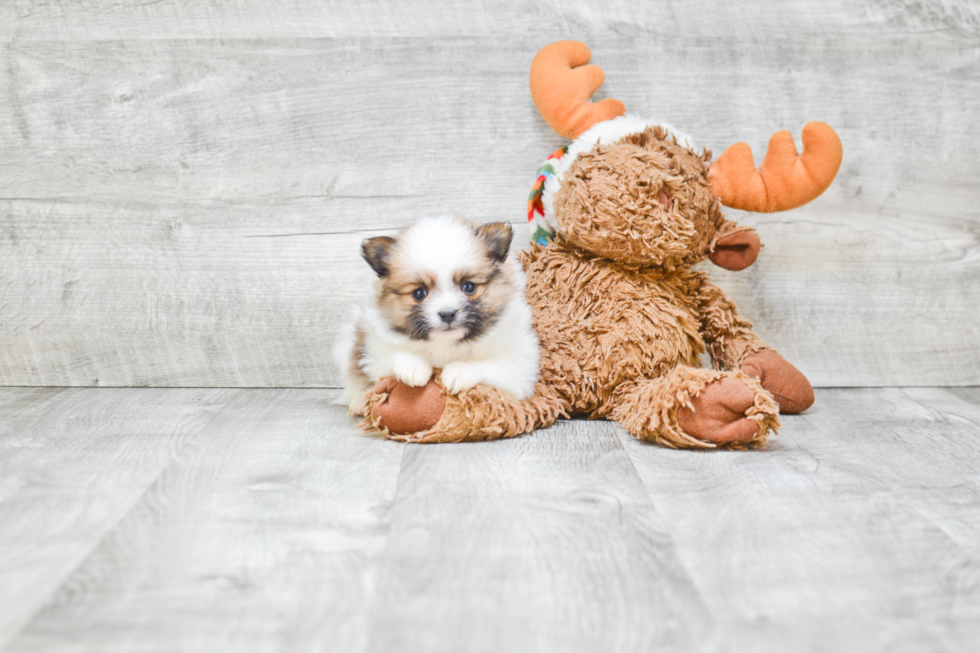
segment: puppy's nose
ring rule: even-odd
[[[456,310],[443,310],[438,312],[438,314],[442,321],[447,324],[451,324],[459,312]]]

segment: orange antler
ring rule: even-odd
[[[791,134],[784,130],[772,135],[765,158],[759,169],[755,168],[752,153],[748,145],[740,142],[729,147],[710,168],[710,188],[725,206],[755,212],[775,212],[799,207],[818,197],[833,181],[841,164],[842,150],[840,139],[830,126],[821,122],[810,122],[802,130],[803,154],[798,156]]]
[[[538,52],[531,65],[530,76],[530,86],[532,98],[541,115],[554,130],[567,138],[574,139],[595,124],[625,114],[625,105],[618,100],[608,98],[594,104],[589,102],[592,95],[603,84],[604,76],[602,69],[595,65],[587,65],[592,54],[586,45],[578,41],[566,40],[547,45]]]

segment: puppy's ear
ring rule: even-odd
[[[389,273],[388,261],[390,254],[395,242],[394,238],[384,236],[367,239],[362,242],[362,256],[376,273],[380,277],[386,277]]]
[[[487,249],[489,255],[494,261],[501,262],[505,260],[508,254],[513,236],[513,231],[509,224],[500,222],[484,224],[476,229],[476,234],[484,243]]]

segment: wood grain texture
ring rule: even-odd
[[[666,451],[621,436],[657,508],[668,524],[681,556],[732,650],[890,651],[967,650],[980,638],[980,533],[980,487],[975,480],[980,466],[980,410],[939,389],[818,390],[816,406],[803,415],[785,417],[782,431],[765,452],[715,452],[706,454]]]
[[[336,392],[319,390],[243,390],[157,480],[11,644],[8,651],[291,651],[360,651],[366,647],[368,609],[375,592],[379,556],[386,541],[389,508],[394,495],[403,446],[356,432],[342,409],[328,403]]]
[[[76,219],[76,210],[53,208],[32,234],[20,233],[21,252],[53,246],[48,243],[70,243],[76,261],[90,260],[84,271],[75,266],[49,267],[30,275],[15,272],[30,264],[30,255],[0,261],[12,274],[6,277],[6,308],[11,315],[30,316],[36,323],[4,333],[0,377],[33,385],[204,386],[327,386],[338,383],[330,362],[330,346],[347,310],[343,306],[356,300],[358,289],[370,286],[370,270],[356,255],[362,239],[376,232],[365,231],[330,236],[263,238],[272,228],[263,210],[225,209],[200,215],[150,208],[131,208],[102,215],[106,228],[93,232],[90,221]],[[134,251],[139,251],[138,273],[132,270]],[[147,230],[155,221],[160,227],[154,235]]]
[[[968,403],[976,406],[980,406],[980,387],[962,387],[958,388],[946,388],[945,390],[951,394]]]
[[[675,123],[715,152],[740,139],[749,142],[760,161],[769,134],[819,118],[836,126],[844,143],[845,159],[836,183],[813,204],[787,214],[734,216],[757,228],[767,246],[755,267],[743,273],[712,272],[763,336],[821,386],[980,384],[980,216],[980,134],[971,109],[980,92],[978,8],[971,2],[792,2],[777,10],[768,3],[604,3],[602,11],[586,3],[505,3],[500,9],[451,3],[426,10],[369,3],[277,3],[243,1],[218,5],[168,2],[109,8],[97,3],[5,2],[0,77],[0,236],[0,385],[335,386],[339,378],[324,363],[344,304],[359,293],[357,240],[435,212],[454,211],[481,220],[520,221],[534,169],[561,141],[537,116],[526,89],[527,66],[536,49],[554,37],[584,37],[608,75],[602,93],[623,99],[631,110]]]
[[[236,0],[202,4],[180,0],[109,4],[95,0],[11,0],[0,5],[0,40],[104,40],[127,39],[371,37],[426,38],[545,35],[549,39],[647,35],[724,38],[741,35],[781,38],[860,32],[871,29],[905,33],[942,30],[971,32],[980,29],[980,8],[967,0],[891,0],[887,2],[834,0],[816,3],[812,0],[787,0],[776,5],[760,0],[721,4],[712,0],[644,2],[609,0],[598,5],[582,1],[504,0],[492,3],[465,3],[454,0],[420,3],[392,3],[376,0],[349,2],[342,0],[285,0],[272,4],[264,0]]]
[[[196,390],[40,389],[0,389],[0,493],[0,647],[9,652],[336,651],[617,651],[636,650],[876,652],[970,651],[980,636],[980,408],[976,389],[818,389],[815,408],[788,418],[765,452],[677,452],[637,441],[610,422],[569,421],[516,440],[460,445],[400,445],[361,434],[342,408],[329,404],[333,390],[238,390],[208,424],[197,428],[229,393]]]
[[[141,497],[169,463],[177,457],[193,435],[202,429],[237,390],[33,389],[9,388],[0,390],[0,598],[0,649],[12,639]]]
[[[617,437],[614,424],[579,421],[562,422],[531,437],[490,443],[415,447],[407,449],[391,514],[392,526],[376,603],[371,613],[374,636],[369,651],[696,651],[709,636],[712,622],[674,549],[667,524],[657,515]]]

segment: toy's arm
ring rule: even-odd
[[[763,387],[771,393],[778,403],[782,413],[798,413],[810,407],[815,400],[811,384],[803,374],[751,331],[751,323],[739,317],[734,303],[716,286],[704,281],[698,295],[699,313],[704,339],[715,369],[740,370],[760,381]]]
[[[425,443],[475,441],[512,437],[526,433],[535,428],[548,426],[561,416],[567,417],[566,404],[549,388],[539,383],[534,394],[526,399],[519,401],[499,389],[480,384],[456,394],[448,394],[442,385],[441,371],[437,370],[426,386],[414,388],[398,381],[393,377],[386,377],[367,395],[354,413],[365,417],[361,427],[370,431],[380,431],[386,438],[400,441]]]
[[[705,281],[701,286],[698,296],[698,308],[702,332],[709,353],[716,369],[737,370],[746,358],[760,350],[773,349],[752,332],[752,324],[738,315],[735,305],[718,287]]]

